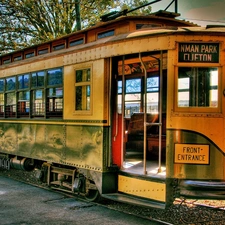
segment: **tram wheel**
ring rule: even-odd
[[[100,201],[101,196],[98,190],[98,189],[95,184],[94,181],[92,181],[88,179],[86,181],[87,188],[86,190],[86,194],[85,196],[86,200],[94,202],[94,201],[96,202]]]
[[[91,202],[96,202],[100,201],[101,197],[101,196],[98,190],[89,189],[88,193],[85,195],[86,200],[90,201]]]

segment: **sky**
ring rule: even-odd
[[[216,25],[220,24],[225,26],[225,0],[177,0],[178,4],[178,11],[181,15],[178,19],[184,19],[195,23],[202,26],[211,25]],[[155,3],[151,5],[152,7],[152,12],[155,12],[159,10],[165,10],[167,7],[172,1],[173,0],[162,0],[159,2]],[[170,11],[174,12],[175,11],[175,7],[174,2],[166,11]]]

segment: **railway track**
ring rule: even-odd
[[[203,225],[225,225],[225,201],[201,200],[197,201],[193,199],[176,199],[173,205],[167,209],[163,210],[160,209],[148,208],[117,202],[110,200],[106,199],[102,199],[101,203],[95,203],[108,208],[130,214],[147,219],[152,221],[156,221],[162,224],[168,224],[166,225],[174,224],[178,224]],[[36,178],[34,172],[29,172],[18,170],[4,170],[0,169],[0,175],[5,176],[33,185],[43,188],[49,189],[53,191],[58,191],[60,190],[51,189],[46,185],[39,182]],[[74,197],[74,194],[70,193],[64,193],[69,197]],[[81,196],[77,196],[79,197],[85,199]]]

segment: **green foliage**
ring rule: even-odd
[[[149,3],[149,1],[147,0],[139,1],[141,0],[124,0],[123,3],[124,4],[120,7],[123,9],[127,9],[130,10],[145,4]],[[149,6],[151,5],[147,6],[131,12],[130,15],[147,15],[151,13],[151,6]]]
[[[129,9],[129,10],[148,2],[147,0],[116,0],[112,1],[108,0],[1,0],[0,5],[0,34],[1,32],[0,41],[0,54],[20,49],[31,45],[36,44],[57,38],[58,37],[71,33],[83,28],[89,27],[99,21],[101,15],[108,13],[114,9],[118,10]],[[151,10],[150,6],[132,12],[131,14],[149,14]]]

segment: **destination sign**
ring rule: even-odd
[[[189,144],[175,144],[175,155],[174,162],[176,163],[195,164],[209,164],[209,145],[205,145]]]
[[[211,63],[218,63],[219,61],[219,43],[179,43],[179,52],[178,61],[181,62],[192,62]]]

